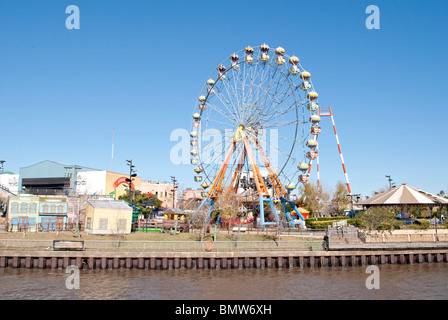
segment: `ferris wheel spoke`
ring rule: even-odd
[[[263,129],[268,129],[278,127],[288,126],[300,124],[305,123],[309,122],[308,121],[298,120],[293,120],[289,121],[277,122],[271,124],[265,125],[264,124]]]
[[[270,62],[269,61],[269,66],[272,68],[265,68],[265,71],[267,71],[266,77],[263,73],[263,75],[260,79],[260,84],[259,82],[258,86],[257,94],[253,101],[253,104],[258,104],[258,102],[261,97],[265,97],[271,86],[277,73],[278,69]],[[269,80],[267,87],[263,87],[263,84],[268,81]],[[262,88],[264,92],[265,90],[264,96],[262,92],[260,97],[260,94]],[[281,72],[278,72],[278,75],[281,76]],[[273,73],[273,75],[272,76],[269,74]],[[271,71],[274,70],[274,72]]]
[[[295,101],[294,101],[289,104],[275,112],[271,112],[265,115],[265,114],[262,115],[262,119],[264,123],[271,123],[271,121],[275,118],[277,119],[286,116],[290,113],[294,111],[296,111],[296,106],[297,108]],[[296,114],[296,119],[291,121],[297,121],[297,123],[306,123],[306,121],[302,119],[303,120],[298,119]]]
[[[234,121],[238,122],[236,115],[234,111],[234,108],[231,103],[220,89],[221,88],[217,87],[215,92],[215,96],[219,99],[221,103],[234,120]]]
[[[263,102],[265,103],[261,106],[265,106],[265,110],[267,107],[269,112],[275,107],[274,103],[277,103],[278,106],[283,100],[280,101],[280,102],[275,99],[279,97],[279,95],[284,93],[289,91],[287,90],[291,90],[289,86],[284,86],[285,82],[288,81],[286,76],[281,84],[276,86],[274,91],[272,92],[269,91],[271,98],[268,102]]]
[[[277,92],[270,101],[267,106],[267,114],[272,113],[276,113],[278,106],[279,106],[287,99],[293,95],[294,95],[294,90],[296,90],[297,89],[292,89],[291,86],[286,86],[281,92]],[[280,97],[281,94],[281,99],[278,100],[274,97]],[[295,98],[294,101],[295,103]]]
[[[237,88],[236,87],[235,78],[236,78],[233,72],[228,72],[226,73],[230,75],[223,80],[223,84],[227,91],[228,95],[233,97],[236,103],[232,103],[233,109],[235,113],[237,116],[239,122],[241,122],[241,117],[242,113],[241,110],[240,101]],[[231,79],[233,79],[233,86],[231,80]],[[232,93],[229,92],[231,91]]]
[[[207,105],[220,114],[228,120],[235,124],[235,123],[239,123],[238,122],[233,114],[226,108],[227,112],[223,110],[217,106],[213,103],[209,101],[207,101]]]
[[[238,98],[233,89],[232,87],[232,92],[231,94],[229,90],[231,87],[229,84],[230,83],[228,78],[227,77],[221,81],[226,91],[228,98],[228,102],[229,106],[231,106],[233,112],[236,118],[238,123],[241,122],[241,114],[239,109],[239,105]],[[219,92],[222,93],[222,91]]]

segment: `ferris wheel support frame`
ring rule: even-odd
[[[276,225],[280,226],[280,220],[267,188],[265,184],[264,180],[256,163],[255,158],[242,126],[239,126],[234,137],[232,145],[227,153],[226,157],[217,174],[206,197],[193,215],[193,219],[206,203],[210,203],[210,208],[205,221],[210,222],[210,218],[214,205],[215,199],[222,190],[221,185],[231,157],[235,148],[236,142],[243,142],[244,148],[242,158],[243,160],[247,156],[250,165],[252,170],[254,181],[256,186],[259,199],[260,221],[261,230],[267,225]],[[264,208],[264,202],[268,202],[276,221],[268,222],[270,221],[265,221]],[[236,192],[238,187],[234,185],[237,175],[235,171],[231,184],[230,183],[231,192]],[[284,204],[285,199],[281,196],[282,203],[289,218],[286,208]],[[258,150],[262,151],[261,147],[257,144]],[[296,210],[299,215],[300,213]]]
[[[268,172],[270,178],[273,184],[274,190],[277,194],[278,198],[279,198],[284,209],[285,214],[288,221],[291,227],[293,227],[297,224],[304,225],[305,218],[301,214],[293,202],[289,200],[289,193],[285,189],[280,180],[278,176],[273,169],[266,155],[256,139],[255,142],[260,155]],[[302,220],[296,219],[292,219],[289,210],[286,208],[288,203],[291,207]]]
[[[210,190],[205,198],[193,216],[194,217],[205,204],[209,202],[210,206],[206,221],[209,222],[211,214],[213,210],[215,199],[221,190],[222,181],[228,166],[228,164],[235,148],[236,142],[241,141],[244,143],[244,150],[238,168],[241,169],[247,155],[254,176],[254,180],[256,185],[259,198],[260,216],[260,225],[262,230],[267,225],[280,225],[280,220],[275,207],[270,196],[255,160],[252,150],[242,128],[238,127],[234,140],[218,173],[214,180]],[[264,164],[273,183],[274,189],[277,194],[284,209],[286,217],[290,226],[293,227],[298,224],[303,225],[305,220],[300,212],[293,202],[289,200],[289,195],[281,183],[277,175],[273,169],[263,150],[256,140],[256,147],[263,160]],[[268,202],[276,221],[270,222],[265,221],[264,206],[264,202]],[[236,192],[238,187],[235,181],[238,181],[238,169],[234,173],[230,187],[230,192]],[[288,204],[301,220],[292,218],[288,209],[287,208]]]

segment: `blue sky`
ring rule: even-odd
[[[0,117],[1,121],[0,158],[7,161],[4,169],[18,173],[19,168],[45,160],[51,160],[111,170],[112,133],[115,128],[114,171],[127,173],[126,159],[132,158],[142,179],[168,180],[175,175],[182,187],[194,187],[192,165],[172,165],[169,154],[175,142],[170,141],[170,133],[177,128],[189,129],[197,97],[204,83],[219,64],[235,51],[265,43],[272,47],[283,46],[290,55],[295,54],[312,74],[320,105],[332,107],[353,193],[371,196],[373,191],[387,186],[386,174],[391,175],[396,184],[406,183],[433,193],[448,189],[446,74],[448,70],[447,54],[448,2],[444,0],[418,1],[335,0],[295,1],[101,1],[62,0],[44,1],[0,0]],[[324,132],[319,136],[321,182],[330,188],[344,178],[330,118],[320,122]],[[380,30],[369,30],[365,27],[366,7],[373,4],[380,8]],[[67,30],[65,8],[72,3],[80,8],[80,30]]]

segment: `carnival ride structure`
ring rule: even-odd
[[[305,185],[310,181],[310,171],[313,160],[318,159],[318,136],[321,132],[320,122],[322,114],[318,102],[318,95],[311,80],[311,74],[303,68],[296,56],[288,56],[282,47],[272,48],[265,44],[258,47],[249,46],[242,50],[233,54],[218,66],[216,70],[207,80],[195,105],[190,134],[191,160],[195,174],[194,180],[200,184],[204,190],[204,200],[193,215],[192,220],[196,218],[199,212],[208,206],[207,215],[208,220],[218,198],[236,195],[248,203],[257,203],[260,214],[260,227],[280,224],[279,213],[274,206],[274,202],[280,202],[290,226],[304,226],[304,218],[290,198],[290,192],[296,188],[294,180]],[[265,203],[271,209],[271,221],[267,221],[265,215]],[[291,216],[291,212],[295,213],[297,220]],[[348,178],[343,164],[348,186]],[[334,128],[334,121],[330,110]]]

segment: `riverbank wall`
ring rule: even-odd
[[[349,250],[327,251],[275,251],[253,252],[159,252],[155,253],[145,252],[97,252],[75,251],[22,251],[0,250],[0,268],[28,268],[51,269],[64,269],[70,266],[75,266],[81,269],[139,269],[156,270],[179,269],[225,269],[248,268],[310,268],[333,267],[348,267],[387,264],[440,263],[448,263],[448,247],[439,249],[389,250]]]

